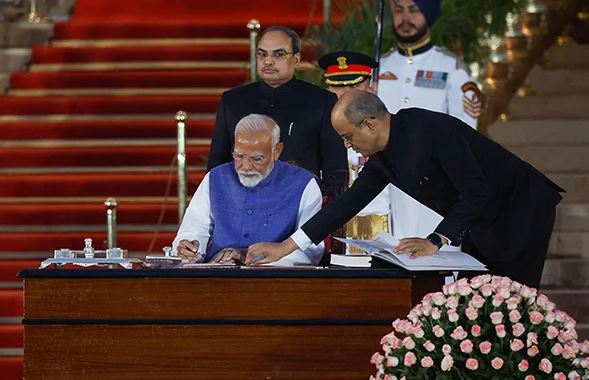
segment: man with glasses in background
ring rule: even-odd
[[[233,162],[222,164],[210,170],[197,189],[189,205],[172,246],[174,251],[191,261],[206,262],[223,262],[232,261],[243,262],[247,248],[254,243],[262,241],[282,241],[295,231],[321,208],[322,198],[318,184],[313,174],[304,169],[277,160],[283,150],[283,145],[280,141],[280,128],[269,116],[251,114],[238,121],[234,135],[235,143],[232,152]],[[322,256],[324,247],[322,243],[296,252],[278,261],[277,265],[317,265]]]
[[[281,140],[284,146],[279,158],[283,161],[303,167],[319,177],[324,195],[333,196],[346,187],[348,175],[347,168],[346,150],[331,124],[330,115],[337,98],[334,94],[311,84],[294,78],[295,70],[301,60],[301,45],[299,36],[292,29],[281,26],[271,26],[262,33],[257,46],[257,73],[261,80],[234,88],[223,93],[217,112],[208,165],[208,170],[232,160],[231,151],[234,144],[234,129],[238,121],[246,115],[253,113],[268,115],[281,126]]]

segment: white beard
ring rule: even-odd
[[[274,165],[273,161],[264,172],[248,171],[237,171],[238,177],[241,184],[246,187],[250,188],[256,186],[270,174]]]

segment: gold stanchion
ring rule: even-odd
[[[177,173],[178,179],[177,183],[178,191],[178,210],[179,224],[181,223],[185,212],[187,199],[186,160],[186,148],[185,127],[185,123],[188,118],[188,114],[184,111],[178,111],[175,115],[175,119],[177,123],[177,157],[178,167]]]
[[[40,23],[44,20],[38,11],[37,2],[37,0],[29,0],[29,12],[27,16],[27,21],[30,23]]]
[[[104,203],[107,209],[107,245],[109,249],[115,248],[117,245],[117,237],[116,216],[116,212],[117,202],[115,198],[107,198]]]
[[[248,22],[247,26],[250,36],[250,79],[253,83],[257,79],[256,62],[256,42],[258,31],[260,30],[261,26],[260,22],[256,19],[252,19]]]

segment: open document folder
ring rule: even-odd
[[[371,256],[384,260],[412,271],[439,270],[448,270],[487,271],[486,266],[475,258],[463,252],[457,251],[445,251],[443,248],[431,256],[421,257],[414,259],[410,258],[410,254],[398,254],[393,251],[399,244],[399,240],[385,232],[380,232],[371,240],[363,240],[338,238],[334,238],[342,242],[356,247],[361,249]]]

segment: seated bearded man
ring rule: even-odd
[[[206,175],[196,191],[187,209],[180,227],[172,245],[173,251],[191,261],[210,262],[243,261],[248,247],[252,244],[264,241],[278,242],[287,238],[308,220],[321,208],[322,196],[314,175],[306,170],[278,160],[283,148],[280,138],[280,128],[269,116],[250,114],[239,121],[235,129],[235,144],[233,150],[233,161],[214,168]],[[322,243],[303,250],[299,250],[277,261],[276,265],[316,265],[321,259],[324,248]]]

